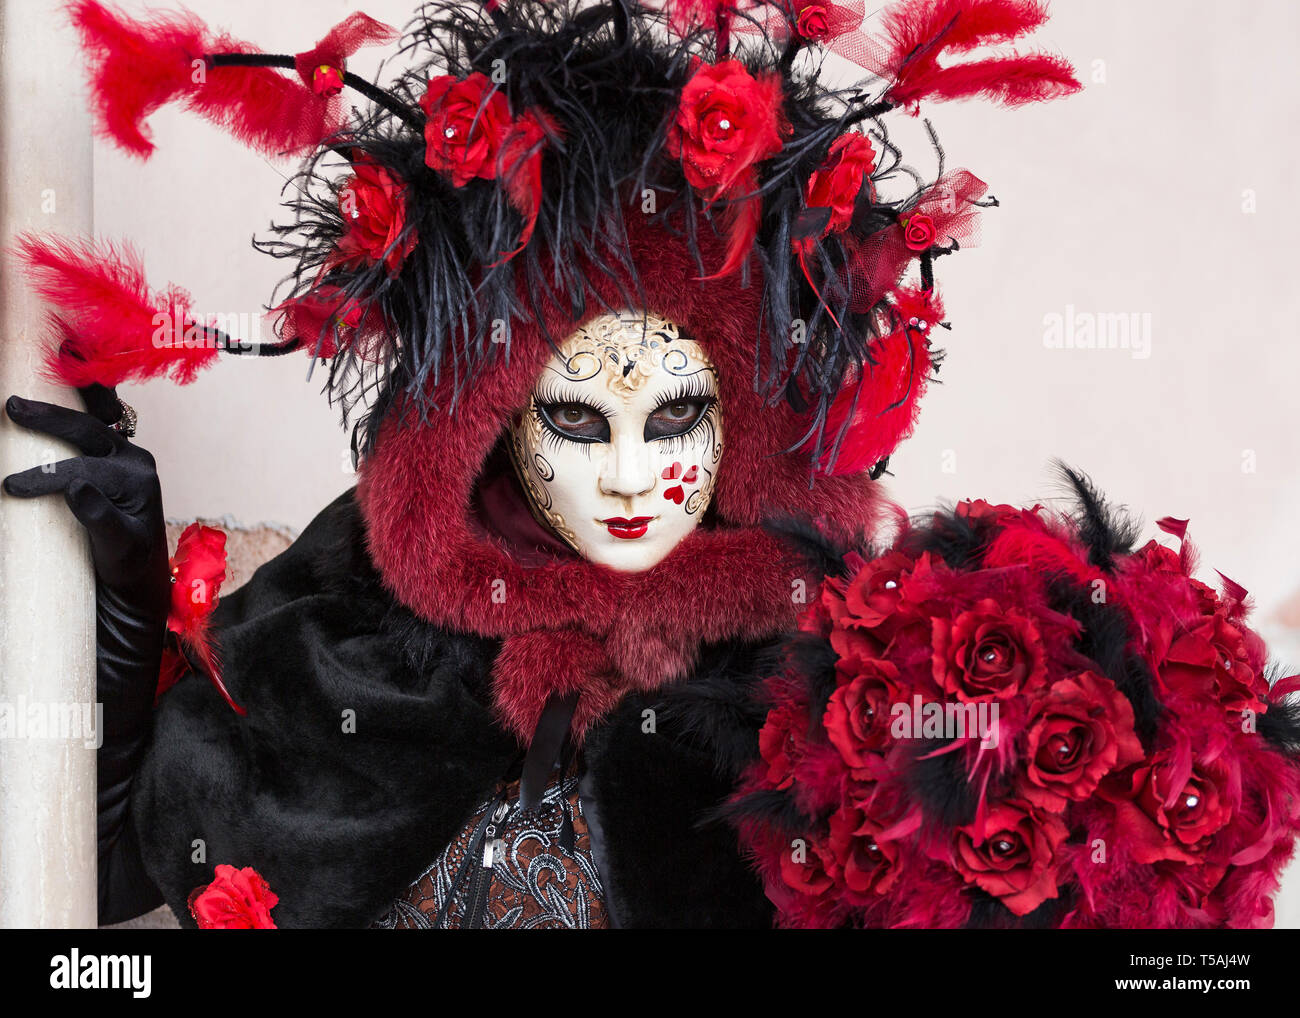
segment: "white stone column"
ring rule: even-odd
[[[95,750],[79,737],[59,737],[59,726],[72,733],[71,719],[94,705],[94,594],[87,539],[60,496],[23,500],[0,495],[0,927],[92,927],[96,926]],[[28,290],[8,250],[14,234],[26,229],[52,230],[67,234],[88,233],[92,227],[92,147],[83,71],[75,36],[56,0],[10,0],[0,3],[0,245],[0,403],[12,393],[81,408],[77,394],[38,378],[44,335],[42,304]],[[0,413],[0,476],[74,453],[62,443],[22,430]]]

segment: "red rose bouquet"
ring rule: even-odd
[[[1084,508],[1074,517],[972,501],[906,526],[890,552],[836,551],[844,567],[827,579],[787,650],[785,669],[766,684],[768,715],[759,737],[759,757],[728,809],[762,874],[782,925],[797,927],[1252,927],[1272,925],[1271,897],[1300,827],[1300,712],[1284,700],[1300,680],[1267,681],[1263,642],[1246,627],[1246,591],[1227,580],[1222,595],[1191,577],[1195,553],[1185,540],[1178,552],[1155,541],[1132,551],[1133,525],[1114,516],[1079,476],[1070,473]],[[1165,519],[1159,525],[1182,540],[1185,522]]]

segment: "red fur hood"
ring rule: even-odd
[[[711,526],[700,526],[658,565],[643,573],[623,573],[587,561],[566,550],[523,549],[500,532],[483,513],[483,489],[491,477],[499,442],[515,413],[521,410],[553,349],[536,323],[515,324],[508,353],[481,370],[452,413],[435,413],[424,423],[399,426],[396,412],[383,424],[373,453],[361,464],[358,491],[372,557],[390,591],[420,617],[449,628],[504,640],[494,668],[494,693],[504,724],[527,738],[550,694],[581,691],[574,727],[579,731],[614,706],[628,689],[653,687],[685,676],[704,642],[770,637],[792,626],[802,605],[816,593],[802,565],[759,524],[766,516],[804,514],[841,533],[870,531],[879,499],[866,476],[822,477],[810,489],[808,453],[786,451],[804,435],[808,422],[783,402],[768,407],[753,388],[762,278],[741,289],[737,273],[723,280],[696,281],[699,272],[684,243],[655,228],[630,221],[629,233],[646,309],[675,322],[704,345],[716,368],[728,432],[715,487]],[[595,295],[581,321],[552,307],[543,309],[551,335],[560,341],[586,320],[625,304],[613,279]],[[705,226],[698,241],[706,264],[721,264],[720,245]]]

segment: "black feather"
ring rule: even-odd
[[[1256,718],[1256,730],[1275,747],[1285,753],[1292,755],[1300,755],[1300,698],[1288,697],[1270,702],[1267,712]],[[1271,665],[1266,676],[1271,688],[1280,678],[1281,669],[1275,665]]]
[[[1127,517],[1122,510],[1111,507],[1086,475],[1057,460],[1056,465],[1077,500],[1078,508],[1074,518],[1079,537],[1089,550],[1089,563],[1108,572],[1113,569],[1115,557],[1131,553],[1140,532],[1140,521]]]

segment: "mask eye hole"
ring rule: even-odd
[[[645,441],[681,436],[692,430],[711,406],[712,400],[708,398],[689,397],[672,400],[663,404],[647,418],[644,434]]]
[[[538,403],[538,412],[544,424],[560,437],[580,442],[608,442],[610,437],[608,419],[599,411],[583,402],[562,402]]]

